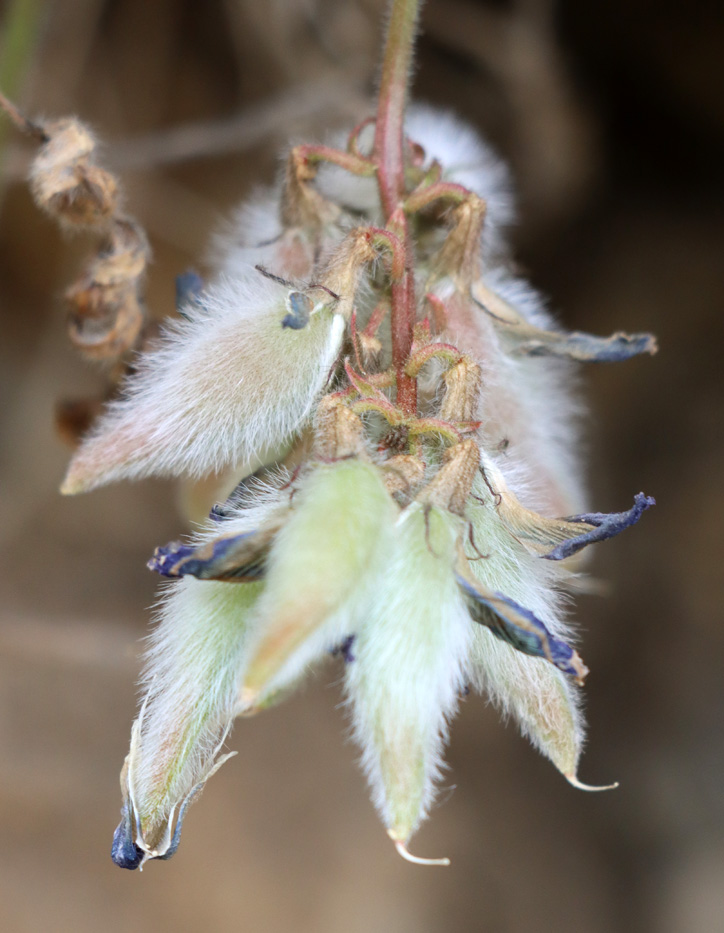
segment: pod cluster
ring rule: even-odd
[[[588,670],[572,643],[561,593],[580,584],[584,549],[633,525],[654,500],[639,493],[625,512],[596,513],[584,507],[576,425],[581,409],[568,377],[579,361],[611,362],[656,349],[650,335],[567,333],[555,324],[535,290],[511,272],[505,237],[513,205],[505,167],[471,130],[449,115],[413,107],[407,120],[407,188],[396,219],[385,217],[379,200],[371,126],[356,130],[345,147],[296,147],[277,187],[256,193],[212,244],[213,279],[182,283],[179,315],[145,354],[73,457],[62,491],[76,494],[112,481],[158,475],[200,480],[213,476],[226,490],[202,529],[187,540],[158,548],[148,566],[170,581],[164,585],[147,658],[142,705],[122,775],[123,812],[113,845],[113,860],[126,869],[174,854],[188,804],[227,756],[222,747],[235,717],[253,715],[288,697],[311,669],[342,662],[348,711],[373,799],[388,833],[402,855],[434,800],[448,729],[460,696],[470,688],[486,693],[574,785],[584,732],[578,693]],[[403,282],[413,297],[414,327],[407,357],[396,360],[390,308]],[[400,403],[402,378],[414,386],[415,406]]]

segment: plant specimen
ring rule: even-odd
[[[123,810],[112,848],[115,863],[128,869],[175,853],[188,804],[229,755],[222,750],[234,717],[253,715],[286,698],[309,671],[334,653],[343,656],[349,716],[376,807],[399,853],[411,861],[447,864],[410,855],[407,844],[433,803],[450,718],[469,685],[492,699],[575,786],[583,732],[578,692],[587,673],[562,614],[562,592],[576,587],[583,549],[634,524],[654,501],[640,492],[626,512],[583,513],[575,422],[578,409],[566,383],[576,361],[620,361],[657,348],[647,334],[598,337],[557,328],[536,292],[510,271],[504,231],[511,212],[506,169],[472,132],[452,117],[406,103],[419,0],[392,0],[376,115],[357,126],[339,147],[308,144],[291,148],[280,183],[248,203],[216,246],[217,276],[207,285],[193,277],[183,280],[178,316],[142,354],[73,457],[62,491],[73,495],[112,481],[150,476],[234,477],[235,488],[193,538],[158,548],[148,566],[166,578],[144,674],[142,704],[122,774]],[[66,222],[103,231],[105,240],[87,275],[69,293],[81,346],[89,353],[118,358],[142,335],[140,285],[148,256],[143,234],[118,208],[115,180],[93,161],[94,139],[76,120],[40,126],[24,122],[42,143],[31,178],[37,202]]]

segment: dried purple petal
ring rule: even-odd
[[[606,338],[579,332],[571,332],[567,334],[551,334],[546,338],[526,340],[515,348],[516,353],[531,356],[555,356],[567,358],[582,362],[593,362],[604,363],[624,361],[641,354],[654,354],[657,350],[656,339],[649,333],[632,334],[617,332]]]
[[[617,513],[589,513],[565,518],[566,522],[584,524],[594,526],[592,530],[585,532],[579,536],[564,541],[558,545],[550,552],[541,556],[549,560],[563,560],[571,556],[590,544],[608,539],[637,523],[645,511],[656,504],[655,499],[641,492],[635,496],[632,508],[626,511]]]
[[[148,564],[148,568],[166,577],[177,577],[189,575],[204,580],[223,580],[237,582],[248,582],[262,579],[265,573],[267,558],[272,538],[262,532],[255,531],[220,537],[198,547],[176,543],[157,548]]]
[[[308,324],[311,313],[313,309],[313,304],[310,298],[302,292],[296,291],[291,291],[287,297],[287,306],[289,310],[287,314],[282,321],[282,327],[297,330],[301,330]]]
[[[575,650],[562,640],[554,637],[548,630],[542,621],[531,612],[498,592],[488,591],[478,583],[474,583],[460,574],[455,576],[466,597],[472,620],[489,628],[493,634],[525,654],[546,659],[561,671],[574,677],[578,683],[582,683],[588,671]]]

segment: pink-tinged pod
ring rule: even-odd
[[[308,420],[340,350],[345,324],[333,308],[322,303],[302,330],[284,327],[289,289],[253,271],[238,279],[222,279],[186,307],[187,318],[170,323],[160,344],[140,358],[137,371],[126,383],[124,396],[112,402],[96,428],[74,456],[61,491],[67,494],[82,492],[115,480],[140,478],[151,475],[188,475],[198,477],[265,455],[274,456]]]
[[[584,499],[577,457],[573,454],[578,438],[577,419],[581,405],[569,387],[572,366],[564,361],[518,357],[512,355],[506,337],[499,332],[493,320],[467,295],[460,291],[451,279],[446,278],[436,284],[433,291],[443,302],[447,326],[444,337],[470,356],[481,367],[482,381],[479,401],[474,418],[482,422],[480,432],[482,444],[488,450],[504,449],[509,460],[522,465],[533,480],[534,505],[545,514],[570,514],[582,510]],[[543,313],[540,299],[533,290],[521,288],[519,297],[530,314]]]

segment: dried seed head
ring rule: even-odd
[[[148,244],[140,228],[131,220],[114,220],[107,245],[92,261],[81,279],[68,289],[65,296],[70,315],[70,337],[75,346],[94,359],[105,360],[117,357],[134,345],[142,327],[144,314],[139,294],[149,255]]]
[[[323,461],[329,462],[353,456],[362,457],[366,456],[366,449],[364,427],[360,418],[340,400],[327,395],[319,403],[315,418],[315,428],[316,432],[314,456]]]
[[[468,357],[463,357],[460,361],[451,367],[443,376],[446,387],[446,393],[441,408],[440,415],[442,419],[454,423],[472,421],[476,415],[482,379],[481,374],[481,368]]]
[[[32,193],[38,206],[56,218],[69,229],[102,226],[111,218],[117,207],[118,185],[114,176],[96,165],[92,159],[97,145],[94,136],[85,125],[74,119],[65,119],[42,126],[49,139],[41,147],[31,167],[29,180]]]

